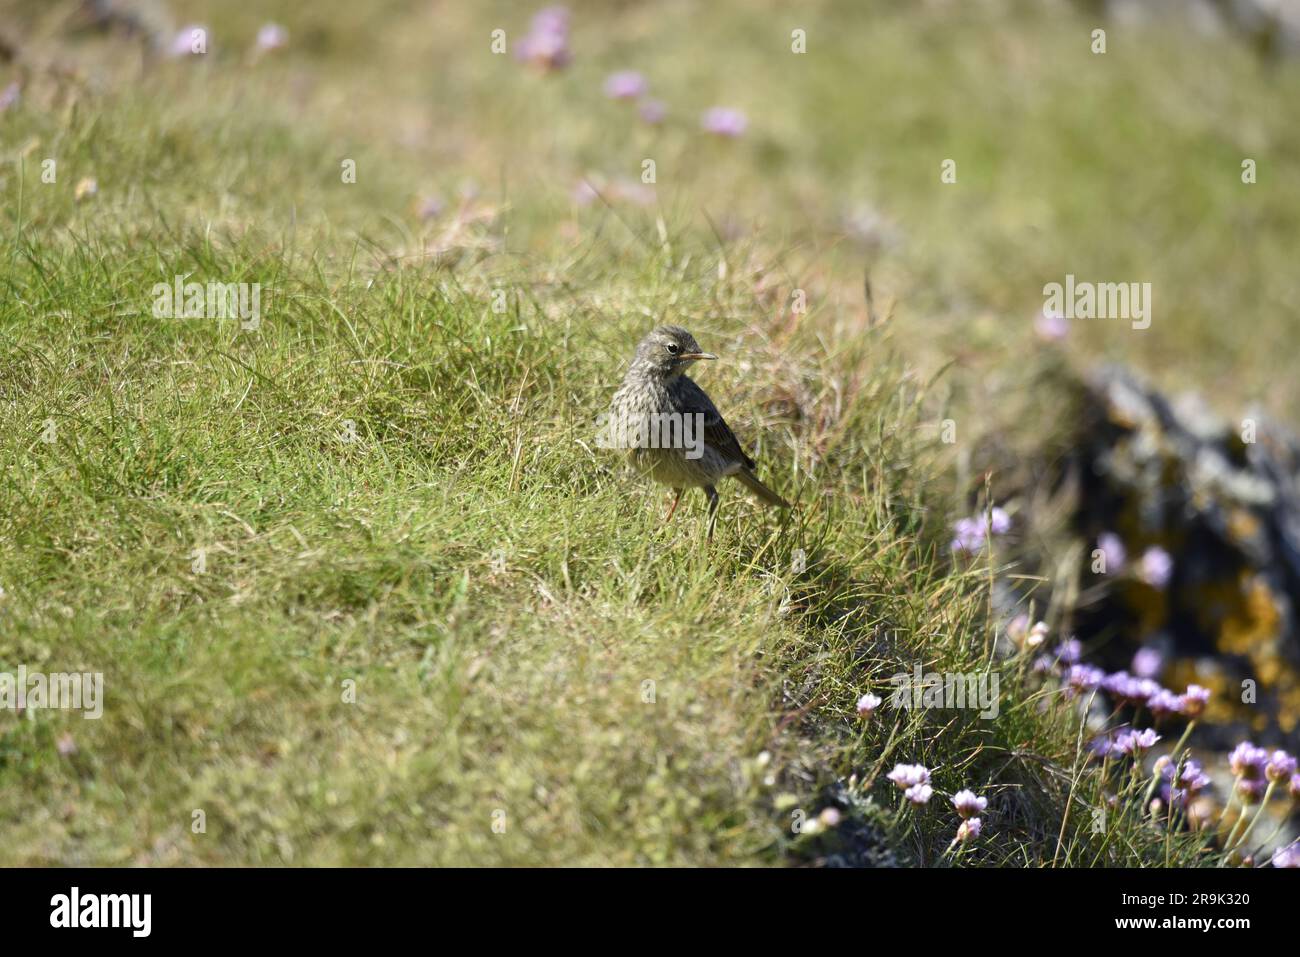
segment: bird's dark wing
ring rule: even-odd
[[[699,413],[704,416],[704,440],[708,445],[727,458],[742,463],[746,468],[753,469],[757,465],[741,448],[734,434],[706,393],[690,378],[682,375],[677,397],[681,405],[681,412],[690,414]]]

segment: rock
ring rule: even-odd
[[[1107,16],[1121,23],[1157,21],[1162,18],[1179,17],[1199,31],[1208,35],[1231,33],[1241,37],[1263,55],[1292,57],[1300,55],[1300,0],[1078,0],[1078,6],[1095,16]]]
[[[1256,415],[1230,426],[1192,397],[1171,401],[1120,368],[1104,368],[1080,385],[1081,409],[1072,449],[1056,478],[1078,483],[1073,524],[1086,542],[1081,601],[1074,618],[1075,632],[1097,661],[1113,669],[1127,669],[1137,648],[1150,645],[1164,650],[1163,684],[1177,690],[1190,681],[1209,687],[1216,693],[1204,720],[1221,731],[1215,738],[1251,737],[1295,745],[1300,729],[1300,464],[1300,442],[1285,429]],[[1122,542],[1123,567],[1094,571],[1094,549],[1107,533]]]
[[[902,865],[890,845],[886,830],[878,819],[882,812],[869,800],[851,790],[844,781],[837,781],[824,789],[821,798],[825,807],[833,810],[836,823],[832,826],[824,827],[812,838],[791,850],[792,860],[802,866],[829,868],[895,868]]]

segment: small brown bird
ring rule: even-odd
[[[706,393],[684,371],[696,361],[717,359],[713,354],[703,352],[693,336],[683,327],[668,325],[655,328],[640,341],[625,379],[611,400],[610,417],[621,433],[619,446],[628,448],[633,466],[656,481],[674,489],[676,495],[664,522],[670,521],[686,487],[702,487],[709,501],[708,526],[711,537],[719,501],[715,485],[723,477],[735,477],[767,505],[789,509],[789,503],[763,483],[755,474],[756,463],[742,450],[734,434]]]

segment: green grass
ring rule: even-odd
[[[794,60],[768,9],[671,4],[611,14],[579,5],[575,68],[545,80],[486,50],[493,25],[521,33],[532,8],[312,5],[282,3],[259,11],[176,3],[217,37],[206,62],[162,64],[142,78],[119,42],[57,33],[58,16],[15,3],[32,56],[62,55],[84,65],[80,80],[35,72],[20,107],[2,118],[4,299],[0,300],[0,668],[103,671],[108,699],[101,722],[65,712],[0,713],[0,864],[772,864],[817,861],[854,840],[791,831],[834,798],[903,863],[940,864],[957,822],[943,797],[913,816],[882,776],[895,761],[927,763],[943,795],[969,785],[994,801],[985,834],[962,862],[1011,865],[1191,862],[1196,851],[1117,814],[1102,834],[1091,826],[1102,785],[1078,758],[1078,720],[1044,699],[1021,660],[997,657],[987,567],[951,568],[947,532],[969,489],[935,432],[945,414],[988,429],[997,397],[1033,376],[1018,346],[1043,284],[1067,271],[1158,277],[1180,331],[1114,341],[1088,329],[1082,348],[1143,361],[1167,349],[1218,383],[1235,360],[1277,369],[1266,341],[1233,339],[1220,323],[1226,302],[1254,311],[1261,336],[1284,325],[1274,306],[1297,292],[1278,237],[1294,235],[1300,197],[1273,187],[1296,172],[1295,127],[1269,111],[1297,92],[1293,67],[1266,79],[1243,52],[1224,56],[1229,91],[1203,90],[1221,128],[1180,106],[1198,70],[1190,39],[1144,34],[1141,54],[1114,40],[1114,74],[1085,81],[1084,23],[858,10],[821,3],[806,16],[813,53]],[[800,505],[786,518],[727,488],[717,539],[704,540],[702,499],[664,526],[665,492],[640,483],[594,443],[595,426],[637,337],[656,321],[678,321],[725,359],[701,378],[774,484]],[[956,710],[855,717],[856,697],[920,660],[929,671],[1000,672],[1003,710],[994,721]],[[836,232],[846,205],[860,197],[884,205],[906,239],[873,273],[899,307],[895,320],[868,331],[860,299],[862,259]],[[186,273],[197,281],[262,282],[263,323],[153,318],[151,287]],[[675,111],[663,132],[639,129],[599,92],[605,71],[639,66]],[[658,159],[658,206],[574,207],[569,194],[582,175],[636,179],[644,155]],[[690,127],[713,101],[746,106],[756,129],[738,143],[705,143]],[[238,47],[270,16],[288,23],[295,46],[250,68]],[[1237,206],[1235,132],[1272,166],[1251,202]],[[1240,217],[1230,254],[1193,227],[1214,214]],[[454,213],[421,224],[413,206],[429,190],[450,198]],[[954,358],[987,377],[978,389],[930,372]],[[1293,382],[1267,394],[1239,382],[1222,397],[1288,402]],[[960,194],[938,187],[938,161],[960,154]],[[810,290],[811,312],[789,312],[794,287]],[[464,179],[480,189],[452,226]],[[58,183],[41,183],[41,158],[58,158]],[[79,203],[72,188],[91,175],[100,193]],[[1121,198],[1142,213],[1132,231],[1114,205]],[[357,160],[357,183],[340,182],[342,159]],[[1118,154],[1087,131],[1125,136]]]

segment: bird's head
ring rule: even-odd
[[[696,361],[717,359],[715,355],[703,352],[693,336],[681,326],[666,325],[654,329],[643,338],[637,347],[634,363],[663,378],[671,378],[679,374]]]

